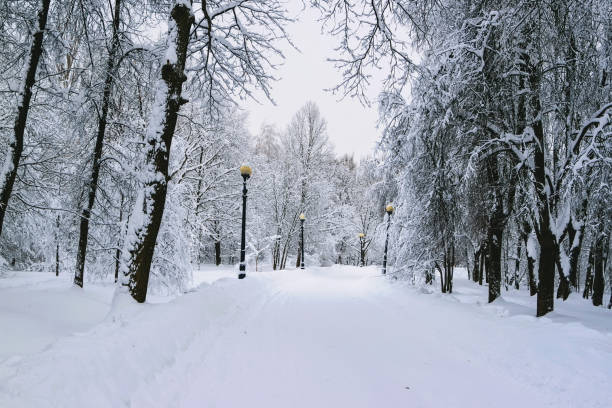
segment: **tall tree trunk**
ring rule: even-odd
[[[288,254],[288,250],[290,238],[290,235],[289,235],[283,246],[283,248],[280,259],[280,265],[279,270],[284,270],[286,266],[286,262]]]
[[[485,274],[486,270],[485,270],[488,257],[487,254],[486,243],[481,246],[482,251],[481,253],[481,257],[479,273],[479,280],[478,282],[481,287],[483,283],[483,277]]]
[[[216,266],[219,266],[221,263],[221,242],[219,241],[215,241],[215,262]]]
[[[546,160],[545,155],[547,151],[546,142],[541,115],[542,110],[539,97],[540,87],[540,76],[535,67],[530,65],[528,56],[525,56],[526,60],[525,64],[529,73],[529,84],[531,93],[529,99],[533,120],[531,124],[535,141],[534,146],[534,186],[536,191],[538,218],[536,229],[536,234],[540,247],[540,254],[538,264],[538,271],[539,277],[537,299],[537,317],[543,316],[554,309],[554,286],[556,251],[556,241],[550,225],[550,215],[551,205],[549,197],[552,188],[546,175]]]
[[[593,260],[593,268],[594,272],[592,289],[593,287],[592,302],[594,306],[601,306],[603,303],[603,297],[605,285],[604,278],[604,251],[608,251],[608,246],[605,235],[602,233],[598,233],[595,240]]]
[[[533,296],[537,294],[537,285],[535,277],[535,273],[534,269],[535,265],[535,259],[530,255],[529,246],[529,237],[531,233],[531,225],[526,220],[523,224],[522,234],[523,241],[525,245],[525,250],[527,262],[528,281],[530,293],[530,296]]]
[[[119,276],[120,261],[121,257],[120,240],[117,242],[117,246],[115,256],[115,267],[114,282],[117,283]],[[119,237],[121,237],[123,230],[122,223],[123,225],[123,213],[124,199],[124,195],[122,191],[120,191],[120,197],[119,220],[120,229],[119,233]]]
[[[498,166],[498,161],[496,156],[490,156],[487,161],[487,169],[488,183],[492,186],[493,190],[494,205],[488,221],[487,232],[487,250],[488,254],[487,271],[489,287],[488,294],[488,303],[492,302],[500,296],[501,292],[501,281],[502,277],[501,268],[502,245],[504,224],[505,219],[503,209],[503,196],[498,186],[500,181]]]
[[[36,30],[33,34],[33,38],[29,53],[26,61],[25,72],[18,98],[17,114],[14,121],[13,136],[9,141],[8,149],[5,158],[3,167],[0,171],[0,234],[1,236],[4,219],[16,177],[24,145],[24,136],[32,94],[32,88],[35,82],[36,73],[39,61],[43,51],[43,38],[50,4],[50,0],[41,0],[40,8],[37,15],[37,25]]]
[[[435,263],[435,267],[438,271],[440,275],[440,281],[441,291],[442,293],[446,293],[446,288],[444,276],[444,272],[443,271],[440,267],[436,261]]]
[[[280,265],[280,258],[281,234],[281,230],[279,226],[277,229],[277,236],[274,242],[274,244],[272,254],[273,266],[273,270],[276,270]]]
[[[145,166],[140,175],[143,186],[137,197],[126,236],[125,248],[123,252],[124,261],[122,265],[124,279],[122,284],[127,286],[132,297],[139,302],[144,302],[146,298],[150,269],[157,237],[162,219],[167,191],[169,155],[180,106],[187,102],[181,96],[183,83],[187,78],[184,71],[190,32],[194,19],[190,6],[185,2],[177,0],[172,7],[166,43],[166,60],[161,69],[161,76],[156,85],[156,91],[145,140],[146,145]]]
[[[455,251],[454,240],[453,240],[450,247],[450,253],[448,258],[447,267],[447,274],[446,279],[447,293],[452,293],[453,285],[453,280],[455,260]]]
[[[466,268],[468,275],[468,280],[472,281],[471,271],[469,261],[469,251],[467,247],[466,246],[465,251]]]
[[[59,240],[60,217],[59,213],[56,218],[56,237],[55,235],[56,243],[56,255],[55,272],[56,276],[59,276],[59,269],[60,265],[59,256],[59,249],[60,245]]]
[[[477,282],[479,278],[480,264],[481,250],[482,246],[480,246],[474,253],[474,265],[472,274],[472,278],[474,282]]]
[[[515,262],[514,279],[514,285],[516,290],[520,289],[519,277],[520,271],[520,263],[521,245],[521,241],[520,236],[517,240],[517,249]]]
[[[561,298],[565,301],[568,298],[571,291],[570,288],[569,278],[565,275],[560,261],[559,249],[559,245],[556,245],[556,256],[555,263],[557,267],[559,274],[559,285],[557,291],[557,298]]]
[[[578,289],[578,278],[579,260],[583,242],[585,227],[586,223],[584,221],[586,215],[588,204],[588,200],[584,199],[579,210],[579,214],[580,220],[577,222],[573,216],[568,227],[568,235],[570,246],[570,253],[569,255],[570,261],[569,282],[576,292]]]
[[[488,293],[489,293],[488,302],[492,302],[500,296],[501,292],[501,263],[503,226],[500,227],[494,220],[490,226],[489,239],[487,246],[489,255],[487,265],[487,271],[489,288]]]
[[[80,221],[80,225],[79,240],[77,249],[76,264],[74,283],[78,286],[83,287],[84,270],[87,248],[89,225],[92,210],[95,203],[102,156],[103,145],[114,77],[115,63],[116,56],[119,45],[119,37],[118,33],[120,16],[121,0],[115,0],[114,8],[112,40],[107,62],[101,109],[99,113],[98,122],[98,126],[92,162],[92,168],[88,186],[88,197],[86,205],[82,210]]]
[[[301,244],[298,244],[297,254],[296,259],[296,268],[298,268],[300,267],[301,259]]]
[[[593,262],[594,246],[590,247],[587,268],[585,279],[584,289],[583,294],[583,298],[587,299],[591,296],[593,283],[593,279],[592,270]]]

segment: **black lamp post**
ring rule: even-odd
[[[239,269],[239,273],[238,278],[242,279],[246,277],[245,248],[246,240],[245,236],[246,222],[246,211],[247,195],[248,191],[246,185],[247,187],[247,181],[250,177],[252,173],[252,169],[248,166],[244,165],[240,167],[240,172],[243,179],[243,205],[242,220],[241,243],[240,262]]]
[[[387,224],[386,237],[384,252],[383,265],[382,271],[383,275],[386,274],[387,264],[388,241],[389,237],[389,231],[391,220],[391,215],[392,215],[394,211],[394,207],[391,205],[387,205],[385,209],[388,215],[388,220]]]
[[[360,247],[360,265],[358,266],[362,267],[365,266],[365,234],[363,233],[359,233]]]
[[[305,269],[304,252],[304,228],[305,216],[302,212],[299,217],[301,222],[301,260],[300,269]]]

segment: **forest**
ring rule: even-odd
[[[0,407],[427,407],[608,407],[612,398],[612,239],[612,1],[596,0],[0,0]],[[282,68],[304,46],[301,88],[283,85]],[[273,106],[280,91],[294,95],[273,120],[254,114],[253,104]],[[347,130],[373,110],[378,119],[375,135]],[[336,105],[305,95],[304,89],[319,89],[324,79]],[[350,100],[359,106],[353,114],[342,114],[341,103]],[[349,149],[338,149],[339,133],[353,137]],[[357,151],[370,136],[377,140],[366,155]],[[303,22],[314,15],[316,32],[307,31]],[[322,59],[337,77],[320,75]]]
[[[4,158],[0,181],[0,247],[5,268],[73,274],[75,286],[112,277],[139,302],[145,302],[148,287],[161,294],[185,290],[193,265],[238,263],[242,181],[237,168],[249,164],[254,172],[248,184],[247,262],[256,271],[262,262],[282,271],[290,263],[300,264],[299,214],[306,214],[305,256],[315,265],[381,263],[387,223],[385,205],[395,205],[389,230],[389,278],[439,286],[442,293],[452,292],[454,267],[465,266],[474,282],[487,283],[490,303],[511,286],[537,296],[537,316],[553,311],[555,300],[579,295],[591,299],[594,306],[612,305],[604,296],[612,282],[609,262],[611,222],[611,78],[612,5],[605,1],[373,1],[309,1],[302,5],[319,10],[322,29],[338,42],[337,55],[329,57],[343,75],[333,92],[379,106],[381,136],[378,149],[364,160],[335,154],[327,132],[325,113],[307,100],[285,128],[265,124],[257,135],[249,133],[241,103],[258,91],[273,99],[274,68],[283,61],[282,47],[292,46],[285,27],[293,21],[281,1],[97,1],[4,1],[0,9],[1,74],[0,149]],[[372,69],[384,72],[385,80],[376,102],[365,97]]]

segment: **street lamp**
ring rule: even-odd
[[[361,267],[365,266],[365,233],[359,233],[358,236],[359,236],[360,244],[360,265]]]
[[[304,252],[304,223],[306,218],[304,214],[302,214],[304,213],[300,214],[299,218],[301,222],[301,260],[300,269],[305,269]]]
[[[383,266],[382,271],[383,275],[386,274],[387,264],[388,241],[389,237],[389,231],[391,220],[391,215],[392,215],[394,211],[394,207],[391,205],[387,205],[385,209],[385,210],[388,215],[387,223],[386,238],[384,251]]]
[[[242,279],[246,277],[245,250],[245,239],[246,217],[247,189],[247,181],[250,177],[252,173],[252,169],[248,166],[244,165],[240,167],[240,172],[243,179],[243,204],[242,221],[241,246],[239,272],[238,278]]]

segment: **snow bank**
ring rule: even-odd
[[[144,383],[155,382],[156,374],[172,363],[176,355],[197,338],[197,334],[223,324],[219,319],[229,319],[232,315],[241,311],[241,303],[247,299],[255,303],[263,288],[248,280],[229,291],[225,290],[230,279],[221,279],[212,285],[204,284],[198,291],[181,296],[168,303],[138,305],[127,295],[121,294],[115,299],[112,310],[102,322],[88,331],[59,339],[42,352],[23,357],[15,356],[0,363],[0,407],[117,407],[129,405],[130,395]],[[74,307],[83,304],[72,299]],[[14,326],[21,324],[16,319]]]

